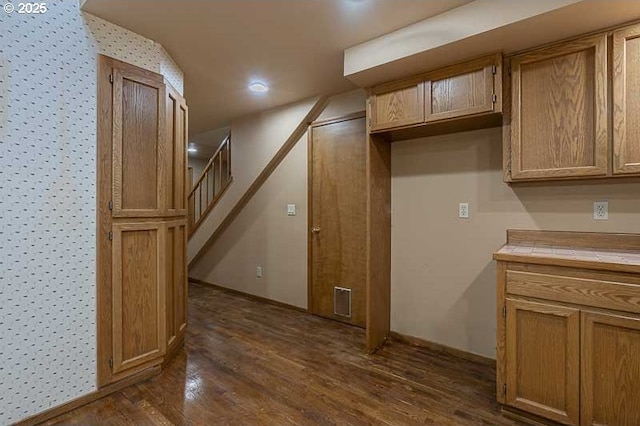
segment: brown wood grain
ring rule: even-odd
[[[98,256],[97,357],[98,383],[99,389],[162,363],[166,348],[166,323],[176,324],[185,317],[186,294],[177,292],[167,293],[166,282],[176,285],[175,280],[166,278],[167,268],[175,275],[182,274],[182,287],[186,287],[186,238],[173,238],[174,249],[183,257],[179,262],[176,255],[169,257],[166,245],[167,220],[182,223],[186,220],[185,200],[186,170],[186,102],[173,88],[166,89],[162,76],[104,56],[99,56],[98,87],[98,230],[97,234]],[[166,297],[182,297],[181,310],[168,317]],[[185,327],[173,341],[173,346],[178,348]],[[132,205],[128,200],[134,196],[139,197]],[[108,208],[113,200],[113,212]],[[112,231],[113,241],[108,237]]]
[[[166,293],[165,247],[166,225],[161,222],[142,222],[138,223],[113,223],[113,230],[113,363],[113,373],[116,374],[162,356],[166,351],[166,321],[165,314]]]
[[[572,308],[515,300],[507,298],[506,341],[506,404],[564,424],[577,425],[579,420],[580,311]]]
[[[496,264],[496,352],[496,400],[504,405],[506,402],[506,395],[503,388],[506,384],[506,307],[506,262],[498,261]]]
[[[380,86],[372,89],[370,98],[371,114],[370,130],[373,132],[424,122],[425,116],[424,81],[424,76],[417,76],[409,79]]]
[[[166,91],[162,78],[156,77],[152,78],[129,67],[113,69],[113,187],[114,217],[151,216],[166,216],[166,199],[167,193],[164,179],[167,168],[166,148],[165,143],[166,127]]]
[[[179,352],[160,375],[49,421],[46,425],[80,424],[85,425],[142,425],[169,424],[182,425],[251,424],[280,425],[349,424],[359,426],[375,424],[390,425],[429,424],[447,426],[476,425],[512,426],[525,424],[504,417],[493,397],[494,369],[488,365],[458,358],[422,347],[392,340],[373,356],[365,354],[364,331],[360,328],[193,283],[190,289],[189,325],[184,352]]]
[[[640,319],[585,311],[581,313],[582,346],[581,351],[581,385],[582,425],[623,425],[628,426],[640,424],[640,361],[638,357],[640,350]]]
[[[627,174],[640,174],[640,44],[640,25],[636,25],[613,32],[613,63],[612,76],[613,98],[613,173],[622,175]]]
[[[310,247],[309,309],[313,313],[364,327],[366,316],[366,219],[366,164],[367,134],[365,117],[354,118],[311,125],[309,129],[310,183],[309,206],[310,218],[308,236]],[[346,317],[334,313],[334,286],[351,289],[351,317]],[[311,228],[317,228],[320,232],[312,232]]]
[[[367,300],[366,337],[368,350],[373,351],[380,347],[386,340],[390,332],[391,242],[391,144],[380,135],[369,134],[367,152],[367,239],[366,243],[367,263]]]
[[[501,55],[493,55],[449,67],[426,74],[425,81],[425,121],[427,122],[466,116],[494,111],[493,95],[497,94],[495,88],[501,86],[501,75],[497,74],[498,67],[501,67]],[[493,73],[494,67],[496,71],[495,78]]]
[[[507,293],[517,295],[584,305],[636,313],[640,313],[640,286],[626,283],[579,278],[548,274],[515,271],[509,270],[507,274]]]
[[[559,177],[602,176],[608,173],[607,74],[607,38],[605,33],[538,50],[511,58],[512,97],[510,133],[511,137],[511,179],[546,179]]]

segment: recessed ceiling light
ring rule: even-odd
[[[193,147],[189,147],[188,149],[188,153],[189,152],[193,153],[198,152],[197,148]]]
[[[250,91],[257,93],[265,93],[269,91],[269,87],[265,84],[261,82],[252,82],[248,87]]]

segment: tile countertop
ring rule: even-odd
[[[640,273],[640,251],[622,250],[611,250],[593,249],[580,247],[578,248],[543,244],[537,245],[508,243],[499,250],[493,256],[495,260],[516,262],[575,267],[623,272]]]

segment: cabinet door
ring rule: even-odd
[[[564,424],[577,425],[579,420],[579,385],[580,317],[579,310],[565,307],[507,299],[506,340],[506,404]]]
[[[378,87],[373,90],[370,98],[370,102],[371,132],[390,129],[407,125],[418,124],[424,122],[424,88],[423,77],[413,79]]]
[[[166,116],[164,112],[166,95],[166,88],[163,83],[129,69],[113,69],[113,183],[113,217],[145,217],[165,215],[167,190],[164,182],[167,165],[165,138],[166,131],[165,124]]]
[[[167,82],[167,106],[166,104],[167,120],[166,148],[168,160],[166,178],[167,194],[166,198],[167,204],[168,216],[185,216],[187,213],[186,198],[186,192],[190,184],[187,183],[187,146],[188,142],[187,135],[187,107],[185,99]]]
[[[186,219],[182,220],[167,223],[166,249],[166,275],[167,279],[166,292],[166,320],[167,342],[168,350],[172,350],[183,339],[187,321],[187,283],[186,252],[187,242]]]
[[[511,154],[512,179],[549,179],[567,177],[581,177],[605,175],[608,170],[607,79],[606,35],[598,35],[514,57],[511,62],[512,81]]]
[[[640,174],[640,25],[620,30],[613,34],[613,71],[612,75],[613,83],[613,174]]]
[[[113,334],[113,374],[116,375],[164,355],[166,349],[165,314],[165,225],[160,222],[140,222],[136,223],[113,223],[113,275],[112,298]]]
[[[581,375],[582,391],[581,395],[582,417],[582,425],[610,425],[625,426],[640,425],[640,319],[627,317],[588,312],[582,312],[582,326]]]
[[[425,83],[425,118],[426,122],[462,117],[482,113],[493,112],[497,99],[494,82],[494,77],[497,73],[500,57],[492,56],[439,70],[428,74]],[[501,79],[495,79],[497,84],[501,84]]]

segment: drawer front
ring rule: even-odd
[[[611,281],[606,281],[585,277],[584,278],[534,272],[508,270],[506,274],[506,290],[508,294],[531,297],[562,302],[635,313],[640,313],[640,285]]]

